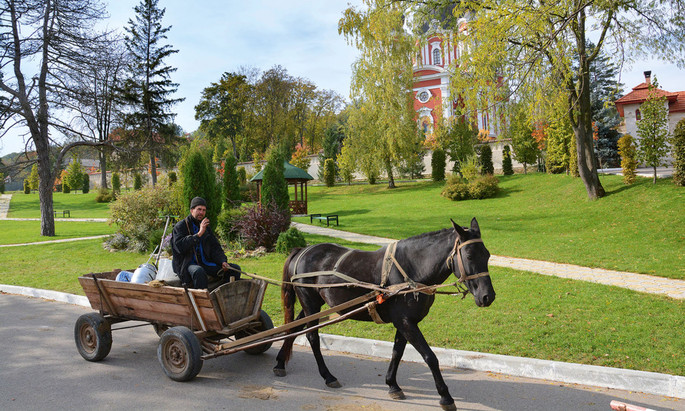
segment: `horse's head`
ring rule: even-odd
[[[496,295],[491,280],[488,270],[488,260],[490,256],[489,252],[482,242],[481,235],[478,223],[474,216],[469,230],[463,228],[451,220],[457,235],[454,247],[448,258],[447,262],[460,283],[464,283],[469,292],[473,294],[476,304],[481,307],[488,307],[494,300]]]

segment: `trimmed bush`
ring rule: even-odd
[[[436,148],[433,152],[431,160],[431,172],[432,180],[436,182],[443,181],[445,180],[445,176],[446,158],[445,152],[440,148]]]
[[[170,171],[168,174],[168,181],[169,187],[177,182],[177,175],[175,171]]]
[[[98,203],[108,203],[114,200],[114,196],[113,193],[106,189],[100,189],[94,200]]]
[[[240,185],[243,185],[247,184],[247,173],[245,168],[241,166],[242,167],[238,167],[237,170],[238,178]]]
[[[115,172],[114,171],[111,178],[111,182],[113,193],[119,193],[121,188],[121,184],[120,177],[119,173]]]
[[[335,183],[335,176],[336,172],[334,159],[329,158],[325,160],[324,167],[324,181],[327,187],[333,187]]]
[[[490,175],[494,174],[494,167],[492,159],[492,149],[489,144],[485,144],[480,147],[479,154],[480,152],[481,175]]]
[[[30,194],[31,192],[31,188],[28,179],[25,179],[23,182],[23,188],[24,194]],[[67,193],[69,192],[67,191],[66,191]]]
[[[618,148],[621,159],[621,166],[625,184],[634,184],[636,177],[636,171],[638,163],[636,159],[637,151],[632,135],[626,134],[618,140]]]
[[[279,234],[276,244],[275,251],[284,254],[289,254],[292,249],[298,247],[306,247],[306,241],[304,237],[301,232],[294,227],[292,227],[287,230]]]
[[[506,175],[514,175],[510,148],[507,144],[503,148],[502,156],[503,160],[502,159],[503,174]]]
[[[133,186],[134,190],[141,190],[142,186],[142,177],[140,173],[135,173],[134,176],[134,182]]]
[[[233,155],[228,155],[224,163],[224,171],[223,176],[222,205],[223,209],[227,209],[235,207],[240,204],[240,186],[236,168],[237,162]]]
[[[247,214],[247,209],[243,208],[232,208],[228,209],[223,209],[217,218],[217,225],[216,232],[219,238],[225,243],[229,243],[238,239],[239,235],[239,231],[235,224]]]
[[[290,226],[290,215],[289,211],[285,211],[271,203],[266,206],[261,207],[257,206],[248,209],[247,213],[235,223],[246,248],[253,249],[262,246],[269,250],[271,250],[276,242],[280,233],[287,230]]]
[[[216,218],[221,210],[221,204],[220,187],[217,186],[214,168],[210,160],[210,156],[196,149],[188,152],[182,163],[180,170],[182,183],[181,191],[182,203],[183,209],[187,215],[192,198],[199,196],[205,199],[207,203],[207,217],[212,228],[216,228]]]
[[[454,201],[458,201],[465,200],[469,198],[469,192],[468,183],[462,179],[456,176],[451,176],[448,180],[446,185],[441,193],[442,196]]]
[[[85,194],[89,193],[90,183],[90,179],[88,174],[87,173],[83,173],[82,176],[82,192]]]
[[[468,186],[469,194],[470,198],[475,199],[481,199],[490,198],[496,196],[499,190],[498,185],[499,181],[493,174],[488,174],[474,181],[470,182]]]
[[[672,147],[674,159],[673,165],[674,169],[673,180],[674,184],[681,186],[685,186],[685,119],[681,119],[677,124],[674,130],[672,141]]]

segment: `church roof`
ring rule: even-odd
[[[291,164],[284,160],[284,175],[286,180],[313,180],[314,178],[305,171]],[[263,179],[263,175],[264,169],[263,169],[250,179],[250,181],[260,181]]]
[[[641,104],[646,100],[650,91],[649,89],[650,85],[648,82],[644,82],[633,88],[631,92],[616,100],[615,104],[620,116],[624,118],[624,106],[631,104]],[[685,112],[685,91],[673,92],[669,92],[658,88],[653,91],[660,97],[664,97],[668,100],[670,112]]]

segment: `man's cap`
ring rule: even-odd
[[[198,206],[203,206],[207,207],[206,201],[203,198],[199,197],[195,197],[191,200],[190,209],[192,209]]]

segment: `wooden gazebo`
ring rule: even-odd
[[[308,214],[307,203],[307,184],[309,180],[315,179],[305,171],[285,161],[284,162],[284,175],[288,186],[294,186],[294,199],[289,200],[289,207],[292,214]],[[261,203],[261,187],[263,176],[263,169],[249,180],[252,182],[256,182],[258,186],[260,203]]]

